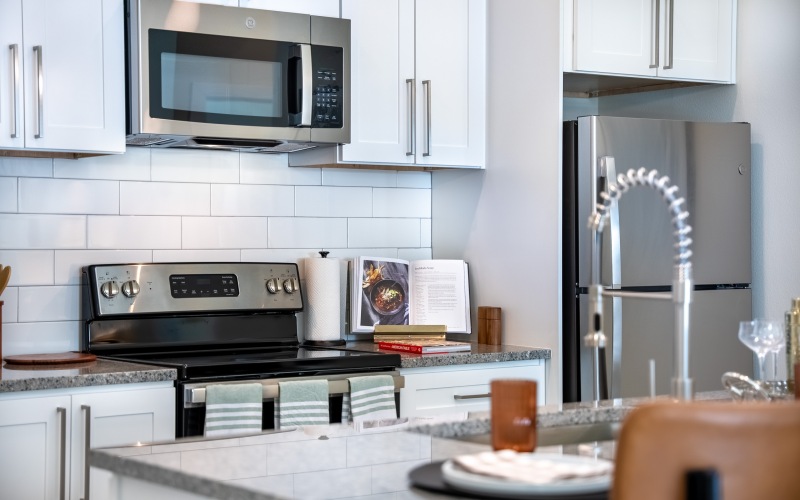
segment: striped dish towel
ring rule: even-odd
[[[395,401],[395,388],[393,376],[388,375],[377,375],[373,376],[355,377],[348,378],[350,385],[350,393],[343,396],[342,423],[350,422],[359,423],[369,420],[396,419],[397,415]]]
[[[262,432],[262,386],[258,383],[250,383],[248,384],[224,384],[210,385],[206,387],[206,403],[205,436],[209,437]]]
[[[325,425],[330,422],[328,392],[328,382],[324,380],[303,380],[295,381],[279,382],[279,396],[275,403],[275,429],[312,425]]]

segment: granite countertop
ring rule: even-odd
[[[483,363],[517,361],[537,359],[548,360],[551,356],[551,349],[509,345],[490,345],[471,343],[471,351],[466,351],[443,354],[418,354],[378,349],[377,344],[371,341],[351,341],[346,344],[345,349],[373,352],[400,354],[401,358],[401,368],[412,368],[459,365]]]
[[[224,439],[189,438],[167,443],[94,450],[90,451],[90,465],[116,473],[123,482],[132,479],[155,483],[164,494],[151,496],[151,500],[174,498],[177,490],[194,493],[203,498],[266,500],[294,498],[355,498],[381,494],[413,499],[453,498],[414,487],[408,481],[409,472],[422,466],[459,455],[491,450],[487,439],[466,439],[470,437],[486,437],[490,430],[488,412],[381,422],[373,427],[359,429],[351,425],[334,424],[281,431],[268,431],[257,435]],[[652,400],[648,397],[594,402],[539,406],[537,424],[539,428],[603,422],[618,423],[636,406]],[[614,459],[615,441],[538,447],[537,451]],[[725,391],[698,394],[696,400],[730,399]]]
[[[135,383],[158,382],[175,380],[177,376],[176,370],[161,367],[102,359],[95,360],[97,361],[59,365],[11,365],[4,362],[0,374],[0,394],[5,393],[25,391],[70,388]]]

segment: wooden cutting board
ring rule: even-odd
[[[31,354],[21,355],[15,355],[7,356],[3,358],[8,364],[38,365],[64,364],[95,361],[97,356],[91,353],[75,352],[63,352],[61,353]]]

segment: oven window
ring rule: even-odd
[[[150,29],[148,33],[149,49],[149,69],[150,115],[155,118],[195,122],[250,126],[285,127],[298,123],[300,111],[294,103],[301,81],[297,71],[300,51],[296,43]]]

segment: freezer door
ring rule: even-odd
[[[578,118],[577,183],[577,207],[578,273],[579,287],[590,284],[591,236],[587,223],[599,191],[606,188],[608,177],[642,167],[668,176],[671,184],[677,185],[690,215],[694,276],[695,284],[751,284],[750,211],[750,126],[746,123],[709,123],[592,116]],[[603,232],[602,253],[602,281],[606,286],[626,287],[667,286],[671,285],[674,240],[670,214],[665,203],[653,188],[636,186],[623,195],[617,206],[618,226],[607,225]]]
[[[649,359],[655,359],[655,385],[657,394],[670,394],[674,368],[675,335],[674,330],[674,307],[671,300],[604,298],[604,330],[609,339],[607,353],[611,398],[649,396]],[[709,291],[695,291],[691,309],[690,332],[690,376],[693,380],[695,392],[722,390],[721,377],[727,370],[753,376],[753,354],[738,339],[738,321],[752,319],[751,289],[727,289]],[[592,364],[591,349],[581,346],[581,400],[592,400]],[[588,301],[587,296],[581,296],[580,304],[581,318],[586,318]]]

